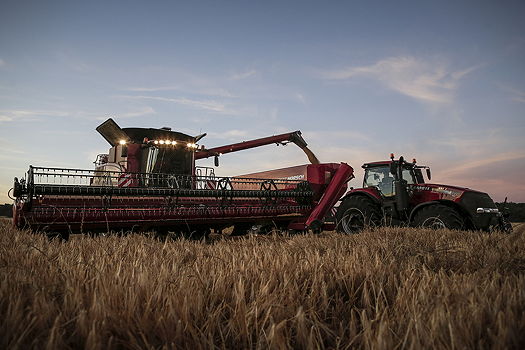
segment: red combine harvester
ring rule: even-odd
[[[362,165],[365,170],[363,188],[351,189],[343,198],[336,215],[338,230],[347,233],[357,233],[366,226],[394,225],[419,226],[433,228],[463,229],[488,231],[497,230],[508,232],[512,232],[512,226],[507,220],[508,214],[500,212],[488,194],[467,188],[447,185],[425,183],[422,170],[426,170],[427,179],[431,178],[430,167],[417,165],[415,159],[411,162],[406,162],[403,157],[396,161],[391,153],[391,160],[369,163]]]
[[[93,170],[55,168],[30,166],[25,179],[15,179],[13,194],[15,198],[13,221],[15,226],[59,234],[66,240],[71,232],[91,232],[126,229],[138,231],[151,230],[180,233],[197,238],[205,236],[213,229],[218,231],[234,224],[233,234],[241,233],[253,225],[270,225],[281,229],[318,231],[336,227],[324,222],[325,215],[346,192],[348,182],[353,176],[353,169],[345,163],[331,163],[321,164],[307,146],[299,131],[208,149],[197,144],[205,134],[194,137],[165,128],[120,128],[111,118],[96,128],[111,146],[109,153],[98,156]],[[270,144],[285,144],[290,142],[294,143],[306,152],[311,164],[234,177],[216,177],[213,168],[195,166],[196,160],[214,157],[216,167],[220,155]]]

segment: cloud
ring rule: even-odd
[[[520,90],[512,87],[501,85],[500,84],[500,88],[505,91],[510,93],[511,94],[510,98],[511,100],[516,102],[525,103],[525,91]]]
[[[520,142],[520,137],[513,136],[510,129],[492,127],[491,129],[471,130],[467,130],[446,132],[439,137],[430,139],[428,141],[429,146],[434,149],[444,152],[457,154],[463,158],[482,157],[492,154],[496,152],[510,149]]]
[[[320,77],[327,80],[347,80],[359,77],[363,77],[375,79],[388,88],[402,94],[421,101],[435,103],[451,103],[453,100],[453,93],[456,89],[460,80],[483,65],[477,65],[458,71],[449,71],[444,64],[424,61],[410,56],[400,56],[387,58],[367,66],[355,66],[337,70],[321,72]]]
[[[4,138],[0,138],[0,145],[2,149],[2,153],[0,153],[0,157],[4,157],[9,156],[19,157],[21,154],[25,154],[26,152],[21,149],[12,147],[15,146],[8,140]]]
[[[525,173],[525,154],[520,151],[511,151],[492,155],[482,159],[466,160],[455,166],[451,165],[450,162],[441,162],[441,166],[435,167],[435,181],[439,183],[444,183],[467,187],[489,193],[492,198],[497,201],[502,201],[507,195],[511,201],[521,202],[525,201],[525,185],[522,180],[522,174]]]
[[[200,88],[193,88],[183,87],[175,85],[166,85],[168,86],[146,87],[135,87],[122,89],[125,91],[142,92],[151,92],[174,91],[179,91],[184,92],[190,94],[221,97],[230,98],[234,98],[238,97],[225,89],[219,88],[206,87]]]
[[[458,80],[469,74],[474,71],[486,65],[483,63],[481,64],[475,65],[471,67],[469,67],[463,70],[451,73],[451,75],[454,80]]]
[[[240,80],[249,78],[254,76],[258,73],[257,72],[256,70],[249,70],[249,71],[238,73],[233,74],[230,78],[232,80]]]
[[[249,132],[245,130],[232,129],[224,132],[208,132],[208,135],[215,138],[220,139],[235,140],[240,142],[241,138],[245,137],[249,135]]]
[[[129,118],[147,115],[154,114],[157,112],[152,108],[153,107],[147,106],[140,110],[123,113],[118,114],[118,117],[121,118]]]
[[[306,99],[303,94],[302,94],[298,92],[295,94],[295,98],[300,102],[303,104],[307,103],[306,102]]]
[[[220,102],[212,100],[202,100],[190,99],[183,97],[173,98],[169,98],[157,96],[137,95],[119,95],[115,97],[121,98],[134,99],[141,99],[158,101],[175,103],[193,108],[224,114],[236,114],[236,112],[227,108],[226,105]]]
[[[6,62],[2,59],[0,59],[0,67],[6,66]]]
[[[355,142],[356,140],[360,142],[363,141],[370,141],[370,137],[365,134],[361,132],[349,130],[324,131],[322,130],[304,130],[303,133],[307,140],[314,140],[322,144],[328,141],[340,144],[346,143],[349,141]]]
[[[56,55],[57,60],[65,67],[69,68],[71,70],[79,72],[87,72],[92,71],[96,68],[92,65],[67,52],[57,52]]]
[[[0,110],[0,122],[11,122],[17,120],[25,119],[29,119],[37,117],[47,116],[56,117],[65,117],[71,115],[70,113],[64,111],[52,110]]]
[[[521,151],[514,151],[512,152],[505,152],[494,155],[492,157],[488,157],[465,162],[460,165],[451,168],[440,173],[445,176],[454,176],[462,174],[470,170],[481,167],[489,165],[495,165],[500,162],[520,160],[521,159],[525,159],[525,154]]]

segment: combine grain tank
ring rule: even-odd
[[[311,229],[315,231],[332,227],[324,222],[324,216],[346,191],[346,184],[353,175],[353,169],[345,163],[331,163],[321,164],[307,146],[299,131],[208,149],[197,143],[206,135],[192,136],[165,128],[120,128],[111,118],[96,128],[111,146],[109,152],[98,156],[93,170],[31,166],[23,179],[15,179],[13,194],[15,198],[13,223],[16,227],[58,233],[67,238],[71,232],[89,232],[115,230],[151,230],[181,233],[201,238],[212,230],[219,231],[234,224],[237,233],[253,225],[268,225],[282,229],[304,230]],[[284,144],[293,142],[304,150],[311,164],[233,177],[218,177],[213,168],[196,166],[196,160],[214,156],[217,167],[219,155],[275,143]]]

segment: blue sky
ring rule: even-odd
[[[434,182],[461,185],[485,191],[498,200],[525,201],[525,29],[525,3],[517,1],[356,2],[260,1],[123,2],[73,1],[2,1],[0,5],[0,146],[4,150],[0,154],[0,203],[9,201],[6,194],[14,176],[22,176],[30,164],[37,165],[91,168],[96,154],[107,152],[108,145],[94,128],[107,117],[113,117],[121,126],[170,127],[190,134],[209,133],[201,142],[208,147],[300,129],[311,148],[323,162],[346,162],[353,166],[359,179],[362,175],[360,167],[363,162],[385,159],[393,152],[432,166]],[[222,156],[219,174],[232,175],[306,163],[305,154],[293,147],[268,147]]]

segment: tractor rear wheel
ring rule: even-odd
[[[369,198],[362,196],[357,196],[356,195],[345,198],[339,207],[336,214],[336,224],[337,231],[349,234],[359,233],[361,231],[366,227],[372,226],[372,227],[380,225],[381,219],[381,212],[380,207]]]
[[[458,212],[452,208],[441,204],[435,204],[423,208],[416,213],[413,222],[414,226],[436,229],[464,229],[464,220]]]

